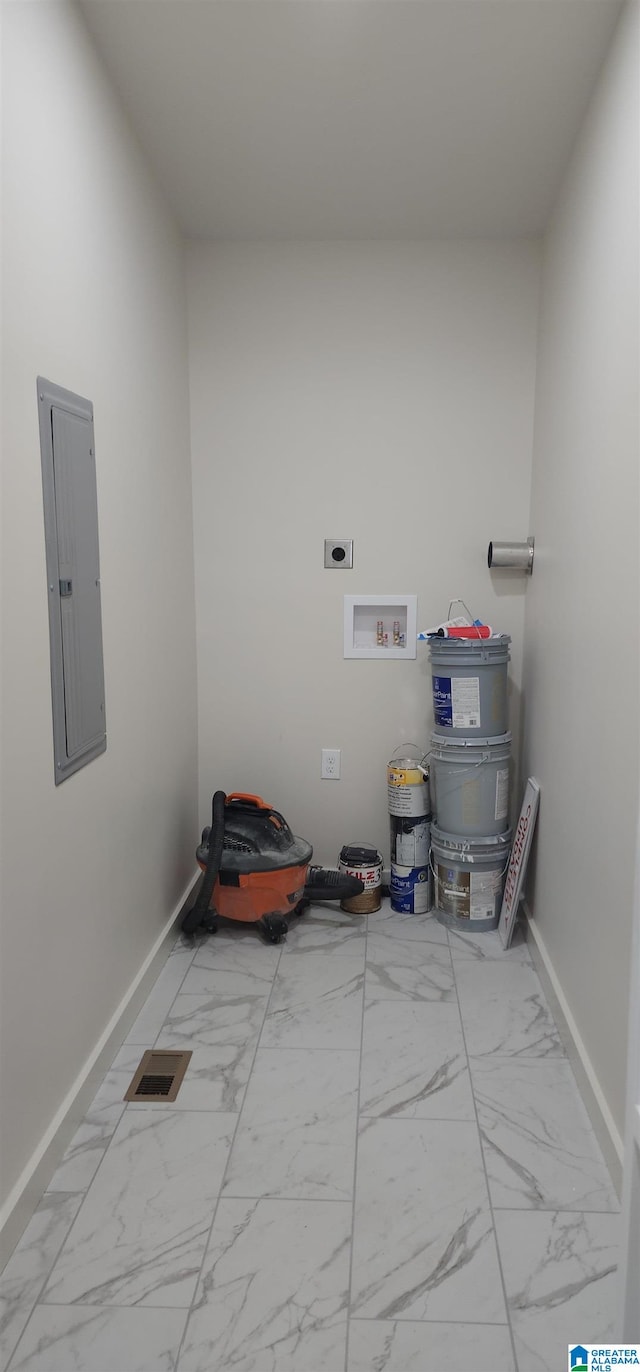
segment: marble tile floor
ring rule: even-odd
[[[315,906],[291,928],[285,944],[267,947],[249,926],[226,925],[212,939],[176,944],[0,1280],[0,1372],[440,1372],[552,1372],[565,1365],[568,1341],[605,1342],[614,1336],[618,1210],[616,1196],[522,935],[505,955],[496,934],[464,935],[445,930],[433,916],[398,916],[386,901],[376,914],[352,917],[331,906]],[[189,1047],[194,1054],[175,1104],[125,1104],[122,1098],[144,1048]]]

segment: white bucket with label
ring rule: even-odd
[[[511,830],[498,835],[469,839],[443,832],[435,824],[432,828],[431,861],[434,879],[436,918],[444,925],[461,930],[482,932],[498,928],[504,882],[509,860],[511,841]]]
[[[483,640],[430,638],[430,653],[432,674],[434,729],[440,735],[461,738],[495,737],[504,734],[508,728],[507,707],[507,678],[510,636],[504,636]]]
[[[392,863],[390,869],[390,901],[391,909],[396,912],[413,914],[426,913],[432,909],[433,899],[433,884],[431,871],[428,861],[425,866],[409,867]]]
[[[463,837],[483,837],[502,834],[507,829],[509,805],[509,769],[511,746],[511,734],[474,740],[466,739],[445,739],[434,732],[431,744],[431,779],[435,818],[439,829]]]

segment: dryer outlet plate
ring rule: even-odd
[[[351,569],[353,566],[353,539],[325,539],[324,544],[324,568]]]

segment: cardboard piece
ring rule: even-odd
[[[540,785],[534,778],[529,778],[526,785],[520,813],[514,836],[506,878],[502,905],[498,928],[502,944],[505,949],[509,947],[516,922],[539,805]]]

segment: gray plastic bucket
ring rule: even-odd
[[[435,819],[440,830],[463,837],[483,837],[504,833],[508,823],[509,781],[509,764],[512,734],[478,739],[446,739],[434,732],[431,739],[430,775]]]
[[[494,737],[507,732],[507,678],[510,636],[506,635],[494,639],[474,640],[431,638],[430,645],[435,733],[451,737]]]
[[[504,882],[509,861],[511,838],[510,829],[499,835],[469,839],[446,833],[433,825],[431,859],[434,881],[436,918],[440,923],[459,930],[488,931],[498,927]]]

